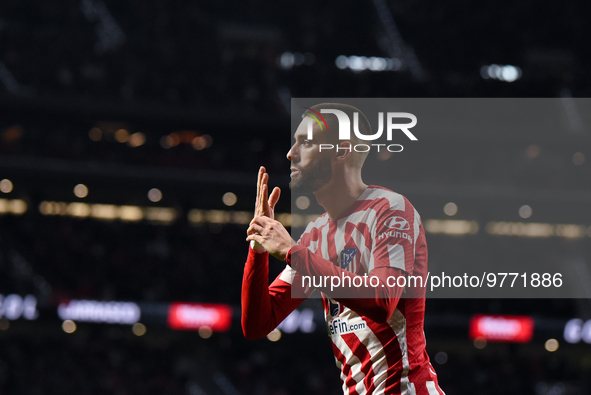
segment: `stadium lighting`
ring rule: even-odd
[[[153,188],[148,191],[148,199],[153,202],[159,202],[162,198],[163,197],[162,193],[159,189],[155,188]]]
[[[370,57],[360,56],[349,56],[341,55],[336,58],[335,63],[336,67],[343,70],[348,68],[349,69],[356,72],[360,72],[366,70],[377,72],[382,71],[399,71],[402,67],[402,63],[399,59],[395,58]]]
[[[73,333],[76,331],[77,327],[74,321],[70,320],[65,320],[64,322],[63,320],[62,327],[63,331],[69,334]]]
[[[268,340],[269,340],[272,342],[276,342],[280,340],[282,335],[282,333],[280,330],[276,329],[275,329],[267,335]]]
[[[0,191],[4,193],[10,193],[13,189],[13,183],[8,179],[4,179],[0,181]]]
[[[89,130],[89,138],[93,141],[97,142],[101,140],[102,138],[102,131],[101,129],[97,127],[94,127]]]
[[[520,68],[516,66],[508,65],[501,65],[493,64],[486,66],[482,66],[480,70],[481,77],[484,79],[490,79],[502,81],[507,82],[513,82],[521,78],[522,72]]]
[[[68,205],[67,212],[68,214],[74,217],[86,217],[90,216],[92,210],[90,205],[85,203],[71,203]]]
[[[548,339],[545,343],[545,349],[549,352],[554,352],[558,350],[559,346],[559,342],[555,339]]]
[[[486,347],[487,343],[487,342],[486,338],[482,337],[478,337],[474,339],[474,346],[478,349],[483,349]]]
[[[200,224],[205,222],[205,210],[193,209],[192,209],[188,212],[187,216],[190,223],[196,225],[196,224]]]
[[[128,142],[130,137],[130,133],[125,129],[120,129],[116,131],[114,136],[116,141],[120,143],[124,143]]]
[[[459,235],[474,234],[478,233],[479,227],[478,223],[476,221],[456,220],[441,220],[429,219],[424,222],[425,230],[430,233],[436,234]]]
[[[131,134],[127,143],[128,145],[129,146],[133,148],[138,147],[142,145],[146,142],[146,137],[143,133],[139,132],[138,132]]]
[[[34,320],[38,318],[37,303],[36,297],[32,295],[27,295],[23,297],[17,294],[12,294],[6,295],[0,294],[0,320],[16,320],[22,318],[29,320]]]
[[[300,196],[296,199],[295,203],[296,207],[301,210],[303,210],[307,209],[310,205],[310,199],[306,196]]]
[[[167,136],[163,136],[160,140],[160,144],[164,149],[168,149],[172,147],[172,139],[169,137],[171,136],[165,135]]]
[[[356,71],[361,71],[366,69],[369,68],[369,59],[363,56],[351,56],[349,59],[348,65],[351,70]]]
[[[211,147],[213,144],[213,139],[210,135],[206,134],[200,135],[195,131],[181,131],[177,132],[174,132],[167,135],[161,137],[160,142],[161,147],[165,149],[169,149],[178,145],[182,143],[191,144],[194,149],[198,151]],[[145,135],[143,140],[145,143]]]
[[[136,206],[121,206],[119,210],[120,218],[123,221],[128,221],[130,222],[142,220],[144,216],[142,209],[140,207]]]
[[[132,329],[132,333],[137,336],[142,336],[145,334],[147,330],[145,325],[141,323],[137,322],[138,323],[133,324]]]
[[[143,207],[126,205],[122,206],[103,204],[70,203],[62,202],[42,201],[39,206],[39,212],[44,215],[55,215],[79,217],[90,217],[102,220],[113,220],[118,219],[128,222],[139,221],[145,218],[149,221],[165,225],[173,222],[176,218],[178,213],[174,208],[158,207]],[[21,200],[12,200],[0,199],[0,214],[4,212],[11,212],[14,214],[21,214],[27,211],[26,203]]]
[[[533,212],[532,208],[528,205],[524,205],[520,207],[518,212],[520,217],[526,219],[531,217],[533,213]]]
[[[501,75],[503,80],[508,82],[512,82],[518,79],[521,75],[521,70],[514,66],[506,66],[502,68]]]
[[[206,142],[206,141],[202,136],[198,136],[194,138],[191,143],[194,149],[199,151],[207,147]]]
[[[574,344],[578,343],[582,341],[588,344],[591,344],[591,320],[584,321],[578,318],[575,318],[568,321],[565,326],[564,331],[564,337],[565,341],[569,343]]]
[[[76,197],[81,198],[85,198],[88,194],[88,188],[83,184],[77,184],[74,188],[74,193]]]
[[[156,207],[149,207],[145,209],[145,217],[147,221],[163,224],[171,224],[177,217],[177,212],[174,208]]]
[[[280,65],[283,69],[287,70],[291,69],[294,66],[295,62],[295,57],[293,53],[289,52],[284,52],[280,57]]]
[[[567,238],[575,239],[584,237],[586,233],[585,226],[577,225],[561,224],[555,225],[555,230],[556,236]]]
[[[575,224],[562,224],[490,221],[486,224],[485,229],[487,233],[492,235],[534,238],[561,237],[575,239],[587,236],[591,238],[591,227]],[[205,210],[200,209],[191,209],[187,214],[187,218],[192,225],[208,224],[232,224],[247,225],[252,217],[252,213],[247,211]],[[425,219],[423,223],[427,233],[455,236],[478,234],[481,225],[476,221],[457,220]],[[286,227],[303,227],[316,218],[318,214],[276,213],[275,218]],[[48,215],[66,215],[58,214],[62,209],[58,202],[43,202],[39,210]]]
[[[535,223],[511,222],[497,222],[491,221],[486,226],[487,233],[495,235],[529,237],[538,238],[542,238],[555,236],[574,239],[584,237],[587,232],[587,228],[585,225],[569,224],[563,224]]]
[[[199,336],[203,338],[203,339],[207,339],[211,337],[213,333],[213,330],[208,326],[203,326],[199,328],[198,331]]]
[[[223,203],[227,206],[231,206],[235,205],[237,201],[237,197],[234,193],[230,192],[226,192],[223,196],[222,199]]]
[[[455,203],[451,202],[450,202],[445,205],[443,210],[445,214],[449,216],[453,216],[457,213],[458,209],[457,205]]]
[[[106,204],[95,204],[91,206],[91,216],[98,219],[107,220],[113,220],[118,218],[119,212],[118,207],[114,205]]]
[[[346,69],[348,66],[348,57],[344,56],[345,55],[341,55],[336,58],[335,63],[338,69]]]
[[[27,210],[28,207],[25,201],[21,199],[14,199],[16,200],[12,200],[12,205],[11,210],[13,214],[18,214],[16,215],[24,214]]]
[[[311,53],[308,52],[304,54],[297,52],[294,53],[287,51],[282,53],[278,60],[278,63],[281,68],[285,70],[289,70],[296,66],[306,65],[310,65],[314,64],[315,60],[315,56]]]

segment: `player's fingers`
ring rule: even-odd
[[[247,233],[248,235],[255,234],[259,234],[263,231],[263,227],[255,223],[254,223],[248,228]]]
[[[254,203],[254,207],[255,215],[259,205],[259,199],[261,184],[261,179],[262,175],[261,173],[262,165],[257,175],[257,195]]]
[[[260,187],[262,182],[263,175],[265,174],[265,168],[262,166],[261,166],[258,173],[257,180],[257,192]]]
[[[263,224],[265,217],[263,216],[255,216],[252,220],[250,224],[251,227],[254,223],[255,224],[263,225]]]
[[[274,209],[279,199],[281,192],[280,188],[276,187],[275,187],[272,192],[269,198],[269,205],[271,209]]]
[[[260,190],[262,182],[263,175],[265,174],[265,168],[262,166],[261,166],[258,173],[257,178],[257,204],[261,203],[259,198],[260,196]]]
[[[268,216],[269,208],[270,210],[269,205],[268,199],[269,201],[268,194],[268,186],[266,183],[263,187],[262,201],[261,201],[264,214]]]
[[[262,227],[270,223],[271,219],[265,216],[257,216],[251,221],[250,226],[251,226],[254,224],[256,224]]]
[[[264,166],[263,168],[262,166],[261,169],[259,173],[260,175],[260,182],[257,191],[257,204],[255,212],[255,215],[259,216],[260,215],[264,215],[264,188],[266,175]]]
[[[261,183],[262,175],[262,167],[261,167],[258,172],[257,177],[257,196],[258,198]]]
[[[269,174],[265,172],[262,177],[261,186],[267,185],[268,184]]]
[[[261,236],[257,234],[252,234],[254,235],[249,235],[245,240],[249,242],[253,240],[257,242],[262,245],[263,240],[262,236]]]
[[[257,216],[261,216],[265,215],[265,198],[264,194],[265,186],[266,185],[262,184],[260,190],[258,201],[258,204],[256,214]]]
[[[260,218],[259,216],[255,216],[251,221],[249,225],[249,229],[254,225],[252,224],[256,224],[260,225],[260,222],[258,222],[258,218]]]

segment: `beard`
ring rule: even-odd
[[[316,162],[310,165],[306,168],[297,168],[298,174],[291,181],[289,185],[291,191],[302,194],[315,192],[327,184],[332,178],[332,169],[330,157],[326,156],[321,158]]]

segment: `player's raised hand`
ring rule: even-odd
[[[279,199],[281,191],[279,187],[275,187],[269,197],[268,192],[268,184],[269,176],[264,167],[259,168],[257,184],[257,196],[255,206],[255,211],[254,216],[265,216],[274,219],[274,208]]]
[[[272,219],[262,216],[260,216],[253,219],[247,232],[248,236],[246,240],[250,242],[254,242],[262,247],[273,256],[280,260],[285,261],[288,252],[295,243],[292,239],[289,233],[281,223]]]
[[[269,197],[268,192],[268,184],[269,176],[266,171],[265,167],[261,167],[258,172],[257,185],[257,195],[255,205],[254,218],[261,217],[267,217],[274,220],[274,209],[279,199],[281,193],[280,188],[275,187]],[[251,241],[251,246],[255,251],[262,252],[266,250],[259,244],[255,240]],[[253,232],[250,227],[246,234],[251,235]]]

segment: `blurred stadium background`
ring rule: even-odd
[[[473,135],[467,156],[450,158],[449,152],[461,142],[452,132],[422,145],[421,156],[373,157],[396,168],[396,185],[385,185],[407,196],[431,225],[427,233],[431,263],[462,261],[493,265],[496,260],[531,261],[581,271],[581,282],[591,293],[591,278],[584,268],[591,258],[590,128],[577,116],[574,98],[590,96],[591,48],[588,44],[590,4],[584,1],[538,2],[524,0],[489,3],[378,0],[357,2],[275,2],[92,0],[1,0],[0,15],[0,394],[138,394],[245,395],[340,394],[341,390],[318,300],[309,301],[266,339],[246,342],[241,333],[239,315],[241,277],[247,246],[243,239],[253,204],[256,170],[264,164],[285,194],[277,211],[289,222],[287,135],[290,97],[555,97],[561,100],[572,124],[554,135],[539,136],[529,129],[520,134]],[[569,300],[428,300],[425,332],[429,351],[446,394],[590,394],[591,386],[591,299]],[[486,332],[470,336],[470,323],[480,314],[518,316],[534,321],[533,333],[512,333],[512,319],[492,321]],[[272,275],[282,270],[279,262],[271,262]],[[507,342],[511,336],[523,336],[523,343]],[[300,215],[311,214],[303,201]]]

